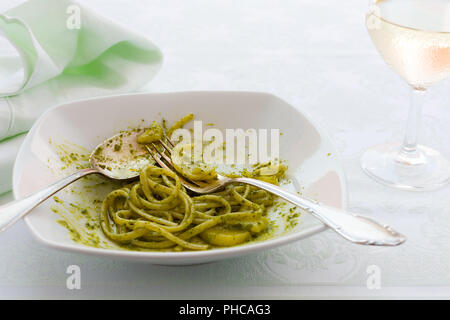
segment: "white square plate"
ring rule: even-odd
[[[335,149],[327,135],[306,116],[295,108],[277,97],[267,93],[237,92],[182,92],[176,93],[122,95],[74,102],[56,107],[48,111],[36,122],[23,143],[15,164],[13,178],[13,191],[16,199],[23,197],[61,178],[66,174],[52,169],[48,160],[57,158],[54,150],[49,143],[49,139],[60,141],[66,140],[91,150],[103,140],[145,119],[147,123],[162,116],[171,123],[187,113],[194,113],[197,119],[214,123],[215,127],[220,129],[231,128],[254,129],[265,128],[279,128],[283,134],[280,139],[280,157],[287,162],[289,167],[288,174],[301,185],[303,194],[314,198],[325,204],[341,208],[346,208],[346,191],[343,171]],[[114,249],[104,249],[85,246],[72,241],[67,230],[56,222],[61,218],[50,210],[54,200],[49,199],[26,216],[25,221],[34,236],[45,245],[62,250],[161,264],[194,264],[220,260],[278,246],[304,238],[325,230],[325,226],[306,213],[302,213],[300,223],[288,233],[263,241],[235,247],[197,252],[144,252]],[[67,201],[76,202],[79,194],[61,191],[57,196]]]

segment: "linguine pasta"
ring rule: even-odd
[[[206,195],[192,195],[182,185],[179,177],[172,171],[150,164],[140,172],[139,180],[109,193],[104,200],[100,217],[101,228],[107,237],[116,243],[133,247],[157,250],[204,250],[214,247],[233,246],[248,242],[268,229],[267,210],[273,203],[273,197],[270,193],[252,186],[235,184],[228,186],[222,191]],[[197,171],[193,168],[180,166],[176,168],[179,173],[193,180],[209,180],[215,177],[214,169]],[[245,175],[276,183],[285,171],[281,169],[277,176],[257,176],[265,165],[259,165],[253,174],[246,172]],[[152,131],[160,136],[161,132],[154,124],[142,134],[141,144],[153,140]],[[180,128],[194,117],[189,115],[174,124],[176,128]],[[167,131],[162,129],[167,132],[174,132],[173,127]]]

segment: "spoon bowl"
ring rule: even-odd
[[[136,130],[124,131],[105,140],[95,148],[91,155],[89,160],[91,167],[86,169],[82,169],[24,198],[16,200],[0,207],[0,232],[4,231],[30,212],[37,206],[59,191],[75,181],[87,175],[94,174],[101,174],[112,179],[121,180],[131,179],[137,177],[142,168],[154,162],[146,150],[141,145],[137,143],[137,138],[144,130]]]
[[[154,163],[154,161],[149,153],[142,145],[137,142],[137,137],[143,133],[143,129],[135,130],[124,131],[105,140],[94,149],[90,156],[89,160],[91,167],[95,169],[100,173],[112,179],[122,180],[131,179],[137,177],[142,168]]]

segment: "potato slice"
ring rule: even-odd
[[[267,218],[263,217],[260,218],[243,220],[232,224],[233,226],[240,227],[241,229],[249,231],[252,235],[255,235],[260,233],[264,231],[268,228],[268,223],[269,225]]]
[[[232,246],[236,245],[241,244],[250,240],[251,236],[249,232],[245,230],[241,230],[229,229],[219,226],[206,230],[199,235],[205,241],[213,245],[222,246]]]

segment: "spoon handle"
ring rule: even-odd
[[[397,232],[389,226],[381,224],[369,218],[361,216],[339,209],[321,204],[284,190],[276,186],[259,180],[248,178],[237,178],[230,180],[255,186],[270,192],[288,201],[313,215],[333,230],[346,239],[354,243],[366,245],[389,246],[395,246],[400,244],[407,240],[405,236]]]
[[[31,211],[31,210],[54,194],[70,184],[84,176],[94,173],[99,173],[96,169],[89,168],[87,169],[83,169],[72,174],[50,185],[45,188],[30,195],[24,198],[13,201],[5,205],[0,206],[0,232],[2,232],[8,228]]]

